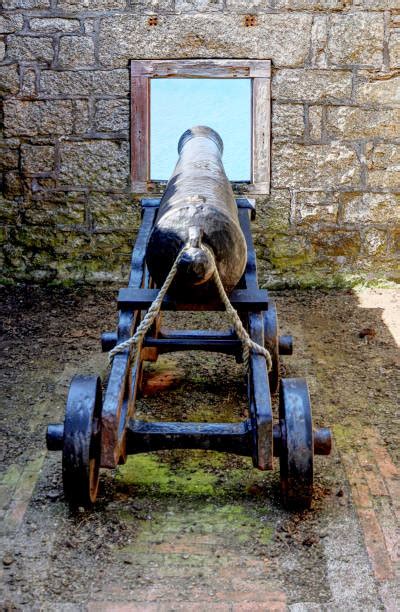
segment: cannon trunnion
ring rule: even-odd
[[[265,355],[250,351],[247,373],[248,417],[241,422],[231,423],[146,422],[135,418],[135,400],[141,389],[143,364],[146,360],[155,361],[159,354],[175,351],[198,350],[218,352],[234,356],[239,363],[243,360],[243,345],[235,331],[191,330],[180,331],[161,327],[159,314],[136,351],[130,346],[114,355],[105,392],[97,376],[74,376],[69,390],[64,423],[49,425],[47,431],[48,450],[61,450],[65,498],[72,505],[89,506],[96,500],[100,467],[113,468],[126,460],[127,455],[173,448],[214,450],[252,457],[253,466],[262,470],[273,469],[273,457],[279,457],[281,492],[284,505],[291,509],[309,508],[312,503],[314,454],[330,454],[331,437],[329,429],[313,430],[310,399],[306,381],[298,378],[280,379],[279,355],[293,353],[291,336],[279,336],[276,308],[267,291],[258,288],[255,252],[249,223],[255,215],[254,205],[246,198],[235,199],[221,162],[222,140],[211,128],[193,128],[182,136],[179,145],[179,160],[162,199],[142,199],[142,221],[133,251],[128,287],[120,290],[118,298],[119,318],[117,331],[102,334],[102,349],[109,351],[125,342],[134,334],[159,291],[154,285],[161,286],[181,249],[186,244],[185,257],[180,260],[175,281],[161,303],[161,310],[217,311],[225,308],[214,288],[208,258],[213,255],[222,282],[252,341],[268,349],[273,367],[268,373]],[[274,419],[271,396],[279,390],[279,414]]]

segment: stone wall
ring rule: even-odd
[[[0,20],[0,75],[4,94],[1,164],[4,194],[1,206],[4,263],[3,275],[8,280],[73,281],[100,281],[125,277],[131,248],[139,220],[138,200],[129,191],[129,61],[133,58],[271,58],[273,65],[272,98],[272,183],[270,196],[259,199],[255,232],[263,282],[275,286],[279,284],[332,285],[356,280],[398,279],[400,242],[400,0],[3,0],[5,9]]]

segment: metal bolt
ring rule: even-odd
[[[64,441],[64,426],[61,422],[57,424],[49,424],[47,428],[46,437],[46,441],[47,449],[51,451],[55,451],[62,450]]]
[[[314,453],[317,455],[329,455],[331,451],[332,445],[332,437],[331,432],[329,428],[320,428],[314,431]]]
[[[329,455],[331,451],[332,445],[332,437],[330,429],[326,428],[321,428],[314,430],[313,434],[314,446],[314,455]],[[273,457],[279,457],[281,452],[281,428],[279,424],[275,424],[273,427]]]
[[[103,332],[101,335],[101,347],[103,352],[108,352],[117,345],[117,333],[115,332]]]
[[[293,353],[293,337],[290,335],[282,335],[284,336],[279,336],[278,342],[279,350],[279,354],[282,355],[292,355]]]

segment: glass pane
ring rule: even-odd
[[[203,125],[211,127],[219,133],[224,143],[223,162],[228,178],[233,181],[250,181],[251,113],[251,79],[187,79],[165,78],[166,79],[151,79],[151,179],[156,180],[166,180],[170,178],[177,159],[177,146],[179,138],[185,130],[196,125]]]

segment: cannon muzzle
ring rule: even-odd
[[[187,286],[195,286],[200,285],[208,281],[211,277],[213,273],[213,265],[208,253],[200,248],[191,247],[184,252],[180,260],[177,274],[176,275],[176,281],[179,285],[181,283]]]
[[[208,281],[212,276],[214,268],[214,264],[209,250],[201,248],[201,244],[202,232],[200,228],[196,226],[191,226],[188,231],[188,243],[180,259],[178,269],[176,276],[176,282],[184,286],[195,286],[200,285]]]

